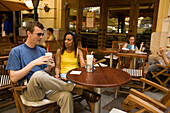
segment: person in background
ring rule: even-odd
[[[165,64],[162,64],[167,66],[170,67],[170,51],[169,51],[166,53],[164,48],[162,47],[160,47],[159,51],[160,55],[158,56],[161,56],[164,61]]]
[[[135,36],[134,35],[130,35],[129,38],[128,43],[125,43],[122,48],[128,48],[126,49],[137,51],[138,49],[138,47],[134,45],[135,41]],[[143,45],[144,45],[143,41],[140,45],[140,50],[141,50]]]
[[[54,35],[53,32],[54,32],[53,28],[47,28],[47,35],[45,41],[57,41],[57,47],[60,48],[60,44],[59,44],[58,40],[56,40]],[[44,42],[43,46],[46,48],[47,48],[47,46],[45,42]]]
[[[12,31],[12,27],[8,17],[6,16],[5,16],[4,29],[6,35],[9,35]]]
[[[2,17],[1,30],[2,37],[3,36],[5,36],[4,25],[5,19],[6,18]]]
[[[51,41],[55,40],[55,38],[53,34],[54,31],[53,28],[47,28],[47,35],[46,39],[47,41]]]
[[[156,64],[160,64],[164,66],[168,66],[169,68],[170,64],[170,61],[169,63],[170,59],[170,51],[165,52],[165,49],[162,47],[160,47],[159,52],[156,53],[161,57],[159,60],[153,62],[149,62],[150,66],[149,67],[148,74],[147,72],[146,78],[152,81],[157,82],[157,80],[152,78],[152,74],[151,73],[152,71],[157,72],[159,72],[163,70],[164,69],[155,65]],[[168,72],[169,74],[170,70],[167,70],[167,74]]]

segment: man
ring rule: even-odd
[[[164,62],[166,65],[166,66],[170,67],[170,51],[169,51],[166,53],[164,48],[162,47],[160,47],[159,52],[160,52],[160,56],[163,58]]]
[[[27,26],[28,26],[26,30],[27,35],[27,39],[25,43],[16,47],[12,49],[9,55],[8,63],[6,69],[10,70],[10,74],[11,80],[12,82],[17,83],[17,82],[21,84],[23,83],[25,78],[28,82],[27,87],[27,89],[23,91],[23,95],[26,100],[34,101],[38,100],[42,100],[45,97],[52,100],[56,101],[58,105],[59,105],[61,109],[60,110],[61,113],[73,113],[73,98],[71,92],[75,89],[76,89],[73,84],[67,83],[61,80],[57,79],[53,77],[48,74],[51,70],[55,66],[53,58],[51,58],[48,56],[44,56],[46,51],[46,50],[38,46],[40,42],[43,37],[44,33],[43,29],[44,29],[43,25],[40,23],[35,21],[31,21]],[[100,97],[95,98],[96,94],[97,93],[92,93],[84,90],[80,90],[86,99],[90,101],[98,101]],[[48,61],[52,62],[48,65],[47,66],[47,61]]]
[[[47,28],[47,35],[46,39],[47,41],[51,41],[55,40],[55,38],[53,34],[53,30],[54,32],[53,28]]]
[[[45,41],[56,41],[57,42],[56,45],[57,43],[57,48],[60,48],[60,44],[59,44],[58,40],[55,39],[53,32],[54,32],[53,28],[47,28],[47,35]],[[47,48],[47,46],[45,42],[44,41],[43,46]]]
[[[170,66],[170,62],[169,64],[170,58],[170,51],[166,52],[165,51],[163,47],[160,47],[159,52],[156,53],[162,58],[154,62],[150,62],[150,64],[148,72],[146,78],[152,81],[157,82],[157,80],[152,78],[152,74],[151,73],[152,71],[157,72],[159,72],[163,70],[164,69],[155,65],[156,63],[166,66]],[[167,74],[168,72],[169,74],[170,70],[167,70]]]

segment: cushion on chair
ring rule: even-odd
[[[48,99],[44,99],[39,101],[28,101],[25,99],[24,99],[23,95],[20,95],[22,102],[24,105],[29,106],[38,107],[44,105],[50,104],[56,102]]]
[[[134,76],[138,77],[142,76],[142,70],[136,69],[129,69],[123,68],[123,72],[124,71],[130,74],[130,75],[136,77]]]
[[[1,75],[0,78],[0,87],[1,87],[5,86],[10,85],[10,79],[8,75]]]
[[[108,113],[127,113],[127,112],[114,108]]]

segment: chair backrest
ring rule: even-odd
[[[125,43],[128,43],[125,41],[112,41],[112,48],[121,49]]]
[[[10,79],[7,72],[5,68],[6,68],[7,60],[2,60],[4,61],[0,61],[0,89],[6,88],[6,87],[10,86]]]
[[[0,107],[6,106],[10,104],[14,103],[12,93],[7,89],[11,88],[10,81],[10,77],[9,79],[8,73],[6,69],[7,62],[8,58],[8,55],[7,57],[5,56],[1,56],[0,59],[0,97],[1,101],[5,100],[4,102],[0,104]],[[8,102],[7,100],[8,98]]]
[[[16,36],[16,42],[17,44],[21,44],[25,42],[27,38],[27,36]]]
[[[60,46],[60,45],[58,41],[56,40],[52,41],[45,41],[47,47],[49,44],[49,51],[52,52],[56,52],[58,48],[59,50]]]
[[[132,53],[120,53],[116,54],[118,55],[118,63],[117,67],[118,69],[122,69],[122,70],[127,72],[133,77],[144,77],[144,70],[145,60],[147,59],[147,55],[136,54]]]
[[[0,36],[0,43],[11,43],[9,36]]]
[[[164,92],[164,96],[161,98],[160,102],[164,105],[168,107],[170,106],[170,89],[167,88],[160,85],[156,83],[151,81],[144,78],[140,78],[140,80],[146,84],[147,84],[150,86],[142,91],[143,93],[153,88],[159,89],[160,91]]]
[[[8,57],[10,50],[11,52],[11,50],[13,46],[11,43],[0,43],[0,55],[2,56],[7,55]]]

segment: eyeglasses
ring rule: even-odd
[[[44,36],[44,33],[36,33],[36,35],[40,37],[40,36]]]

